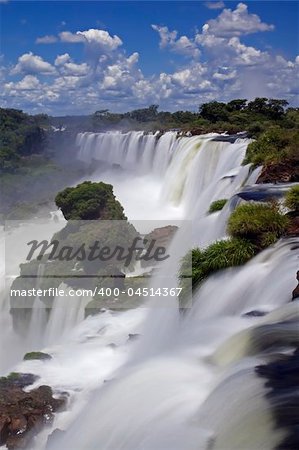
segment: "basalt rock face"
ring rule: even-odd
[[[36,378],[30,374],[12,374],[5,378],[0,378],[0,446],[5,445],[9,450],[26,449],[30,448],[31,441],[44,425],[51,424],[54,417],[54,412],[61,410],[65,404],[65,399],[54,399],[52,389],[48,386],[41,386],[25,393],[24,388],[34,382]]]
[[[288,235],[292,237],[295,236],[299,236],[299,216],[294,216],[296,217],[289,216],[290,218],[290,223],[287,232]]]
[[[270,163],[265,165],[256,183],[272,183],[295,182],[299,182],[299,162],[297,161],[286,160],[279,163]]]
[[[299,385],[299,347],[291,339],[286,347],[287,353],[281,352],[279,356],[268,363],[256,366],[255,371],[258,376],[265,379],[265,387],[267,390],[266,397],[271,406],[272,414],[275,421],[275,428],[283,430],[284,434],[284,438],[276,445],[275,450],[297,450],[299,447],[299,403],[298,399]],[[298,286],[293,292],[293,299],[299,297],[299,270],[297,273]],[[283,342],[276,341],[278,345],[281,344],[280,349],[282,349]],[[291,347],[294,350],[290,353]],[[287,325],[286,321],[283,326]]]
[[[297,287],[293,290],[292,295],[292,299],[295,300],[299,298],[299,272],[298,270],[297,275],[298,284]]]
[[[299,425],[299,406],[298,397],[299,379],[299,347],[292,355],[283,356],[279,359],[266,365],[257,366],[256,371],[259,376],[267,379],[265,386],[268,390],[267,396],[268,400],[271,404],[276,423],[276,427],[285,430],[287,434],[283,441],[278,444],[275,450],[295,450],[299,448],[299,435],[298,431]]]
[[[160,247],[167,249],[171,242],[174,236],[178,229],[178,227],[173,225],[168,225],[163,227],[157,228],[151,231],[150,233],[145,236],[145,240],[149,243],[154,243],[153,247],[151,251],[152,254]],[[153,262],[141,261],[141,267],[145,267],[149,266],[153,264]]]

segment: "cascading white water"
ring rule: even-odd
[[[82,133],[77,136],[78,159],[93,167],[96,160],[109,165],[117,164],[133,173],[132,178],[127,176],[115,175],[108,170],[108,174],[99,166],[90,177],[95,180],[100,177],[104,181],[112,182],[116,194],[121,200],[128,215],[132,220],[142,218],[157,218],[157,211],[164,212],[158,218],[181,218],[198,219],[206,214],[211,202],[220,198],[229,198],[238,191],[249,175],[249,166],[242,165],[249,139],[237,139],[234,144],[226,141],[214,141],[216,134],[188,137],[178,136],[176,132],[167,132],[160,137],[156,134],[146,134],[142,132],[131,132],[127,133],[111,132],[109,133]],[[140,204],[135,209],[131,206],[136,204],[135,196],[143,200],[143,211],[140,211]],[[141,192],[135,192],[137,182]],[[154,198],[154,205],[151,204],[151,198]],[[148,188],[143,189],[143,185]]]
[[[47,315],[45,307],[42,301],[38,295],[37,295],[34,301],[32,311],[31,318],[31,322],[29,328],[28,344],[33,348],[39,340],[43,337],[45,328],[47,324]],[[37,274],[37,278],[36,289],[40,289],[41,285],[42,278],[44,274],[44,264],[39,264]]]
[[[58,288],[64,292],[65,296],[62,301],[61,295],[54,298],[50,316],[47,324],[45,328],[45,342],[49,344],[56,342],[58,337],[62,339],[74,326],[83,321],[84,317],[84,309],[88,302],[92,300],[91,298],[81,295],[82,296],[77,295],[73,296],[68,295],[70,288],[63,283]]]
[[[273,432],[274,422],[268,403],[264,398],[264,386],[254,373],[254,366],[265,358],[258,348],[249,352],[250,340],[267,318],[243,316],[248,312],[256,310],[269,313],[269,325],[294,316],[294,311],[284,312],[284,305],[290,300],[299,254],[293,240],[282,240],[275,246],[260,254],[244,267],[217,274],[209,279],[195,295],[193,308],[180,318],[174,303],[166,308],[140,308],[130,311],[100,314],[86,319],[77,325],[84,306],[79,299],[71,325],[55,303],[47,326],[48,346],[45,350],[53,355],[53,359],[47,362],[35,361],[22,362],[15,370],[37,374],[41,377],[35,385],[49,384],[58,391],[68,391],[71,396],[69,411],[56,415],[53,427],[67,430],[62,438],[51,444],[50,450],[63,450],[70,448],[81,450],[211,450],[258,450],[272,450],[281,437],[281,432]],[[130,220],[156,218],[176,219],[193,218],[193,245],[205,245],[225,236],[227,220],[236,203],[236,195],[246,183],[254,184],[259,173],[249,174],[249,166],[241,166],[249,140],[240,138],[233,143],[214,139],[215,135],[187,137],[178,137],[174,131],[161,136],[140,132],[112,133],[83,133],[78,135],[79,159],[95,169],[88,179],[112,183],[116,194]],[[211,215],[206,214],[211,202],[221,198],[231,199],[222,211]],[[36,441],[35,450],[44,449],[49,430],[45,430]],[[141,333],[140,337],[136,342],[128,340],[128,333]]]
[[[292,250],[294,241],[279,242],[272,250],[260,255],[243,268],[217,275],[206,282],[194,304],[195,312],[191,310],[181,322],[176,322],[172,342],[160,352],[152,353],[149,339],[141,337],[126,364],[111,376],[112,380],[98,389],[89,400],[88,405],[62,439],[52,448],[60,450],[74,446],[79,449],[94,450],[100,448],[104,450],[159,449],[193,450],[198,449],[214,449],[247,450],[258,449],[271,450],[283,436],[283,432],[273,430],[274,422],[270,408],[264,396],[265,392],[263,382],[254,375],[254,367],[265,358],[255,350],[257,356],[247,357],[248,328],[252,336],[267,319],[263,318],[242,317],[242,313],[250,311],[253,307],[264,309],[266,299],[268,312],[289,301],[288,292],[292,289],[294,272],[299,255],[299,248]],[[165,327],[171,311],[164,311],[164,316],[156,315],[151,310],[152,340],[157,339],[156,327]],[[252,279],[247,276],[249,269],[261,274],[258,296],[253,288]],[[286,318],[283,310],[268,320],[270,325]],[[282,275],[284,285],[281,291],[272,283]],[[200,309],[206,310],[205,305],[211,313],[200,315]],[[228,343],[219,354],[218,350],[227,339]],[[237,349],[243,341],[243,349],[240,353]],[[143,356],[140,356],[140,345],[143,349]],[[293,306],[293,313],[288,316],[295,318]],[[228,293],[223,287],[228,285]],[[245,334],[242,339],[239,333]],[[236,363],[228,364],[235,359]],[[155,319],[161,323],[154,323]]]

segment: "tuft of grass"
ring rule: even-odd
[[[297,185],[293,187],[287,192],[285,199],[285,206],[291,210],[297,213],[299,213],[299,185]]]
[[[228,227],[230,238],[226,240],[217,241],[204,250],[196,248],[186,254],[181,263],[179,277],[182,290],[180,298],[181,306],[188,299],[189,291],[189,285],[190,275],[192,278],[192,288],[201,283],[208,277],[214,273],[232,267],[240,266],[246,263],[263,249],[275,243],[279,237],[283,235],[287,230],[289,222],[288,217],[281,213],[277,204],[273,203],[264,204],[248,202],[239,206],[232,214],[229,220]],[[190,270],[190,264],[192,258],[192,273]]]
[[[279,211],[278,205],[274,203],[269,204],[247,203],[239,206],[231,215],[228,224],[228,231],[231,236],[237,238],[245,239],[254,244],[260,250],[272,244],[283,235],[286,231],[289,223],[289,219]]]
[[[203,281],[212,274],[228,268],[242,265],[251,259],[256,253],[256,247],[250,242],[244,239],[232,238],[227,240],[217,241],[204,250],[198,248],[192,249],[192,288]],[[184,284],[183,280],[187,278],[185,271],[186,267],[189,263],[190,257],[190,252],[183,258],[180,272],[181,286],[184,290]]]
[[[211,203],[211,204],[209,208],[209,212],[210,214],[218,211],[222,210],[226,203],[227,203],[227,199],[220,199]]]

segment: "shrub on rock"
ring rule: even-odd
[[[226,203],[227,203],[227,199],[220,199],[211,203],[210,207],[209,208],[209,213],[213,213],[222,210]]]
[[[287,192],[285,200],[285,206],[291,210],[297,213],[299,213],[299,185],[296,185]]]
[[[299,134],[296,130],[290,129],[285,129],[278,126],[272,126],[259,136],[257,140],[248,145],[246,156],[244,163],[251,163],[256,166],[272,163],[276,164],[281,162],[288,158],[298,160],[298,154]]]
[[[260,250],[272,244],[286,232],[289,220],[285,215],[280,212],[277,204],[245,203],[247,204],[240,205],[232,214],[228,223],[228,231],[231,236],[237,238],[245,239],[253,244]]]
[[[217,241],[204,250],[198,248],[192,249],[192,287],[193,287],[205,280],[207,277],[216,272],[228,268],[243,265],[253,257],[256,253],[256,248],[252,243],[244,239],[232,238],[227,240]],[[188,278],[184,275],[186,263],[187,265],[191,254],[187,254],[183,260],[180,272],[181,286],[184,285],[183,279]]]
[[[116,199],[113,193],[113,189],[112,185],[101,182],[98,183],[86,181],[74,187],[69,187],[58,193],[55,199],[56,204],[61,210],[66,220],[96,220],[100,219],[107,220],[122,220],[126,219],[122,206]]]

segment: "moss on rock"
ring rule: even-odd
[[[121,204],[116,199],[113,193],[113,189],[112,185],[101,182],[98,183],[86,181],[74,187],[69,187],[58,193],[55,199],[56,204],[61,210],[66,220],[95,220],[99,219],[110,220],[122,220],[126,219]]]
[[[226,203],[227,203],[227,199],[220,199],[211,203],[210,207],[209,208],[209,213],[213,213],[222,210]]]
[[[29,360],[48,360],[52,359],[52,356],[46,353],[38,351],[32,351],[34,352],[29,352],[25,354],[23,359],[24,361]]]

